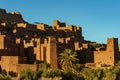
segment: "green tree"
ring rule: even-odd
[[[81,74],[84,78],[86,80],[102,80],[103,76],[103,70],[102,69],[98,69],[94,70],[96,69],[84,68],[81,72]]]
[[[36,71],[32,71],[29,69],[24,69],[26,70],[22,70],[20,73],[20,80],[37,80],[38,76],[37,78],[37,74]]]
[[[65,73],[69,72],[70,71],[75,72],[76,66],[76,62],[77,64],[78,59],[76,58],[77,56],[76,52],[75,52],[70,49],[66,49],[59,55],[58,60],[61,66]]]
[[[108,69],[104,70],[104,76],[102,80],[116,80],[116,76],[117,76],[115,72],[114,74],[113,67],[112,69]]]

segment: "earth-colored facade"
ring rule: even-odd
[[[58,69],[58,63],[57,59],[59,55],[63,50],[67,49],[71,49],[77,52],[79,60],[80,60],[80,64],[84,64],[87,67],[95,68],[97,67],[114,66],[115,63],[120,60],[120,54],[118,46],[118,39],[116,38],[108,38],[107,42],[107,46],[106,44],[98,44],[94,42],[86,41],[82,35],[82,29],[81,27],[72,25],[66,26],[66,23],[61,22],[55,19],[52,26],[42,23],[31,24],[23,20],[23,19],[20,13],[18,12],[13,12],[7,13],[4,9],[0,9],[0,57],[1,71],[5,71],[11,74],[12,75],[17,75],[22,69],[29,68],[33,70],[37,70],[39,67],[38,63],[39,64],[43,62],[47,62],[47,63],[51,64],[51,69]]]

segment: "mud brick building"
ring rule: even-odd
[[[107,44],[100,44],[93,42],[85,40],[82,34],[82,29],[80,26],[70,25],[66,26],[66,23],[58,21],[59,20],[54,20],[52,26],[42,23],[31,24],[23,20],[22,16],[20,12],[11,12],[7,13],[6,10],[2,9],[0,9],[0,61],[1,71],[5,71],[9,73],[9,74],[13,74],[17,75],[22,69],[29,68],[33,70],[37,70],[39,67],[38,63],[39,64],[43,62],[47,62],[47,63],[51,64],[51,69],[58,69],[58,60],[57,62],[58,54],[60,54],[63,50],[67,49],[71,49],[77,52],[79,60],[80,60],[79,64],[83,64],[87,67],[95,68],[98,67],[114,66],[120,59],[120,53],[118,45],[118,39],[116,38],[108,38],[107,40]]]

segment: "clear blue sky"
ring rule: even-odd
[[[101,43],[106,43],[106,39],[109,37],[115,37],[120,38],[120,0],[0,0],[0,8],[6,9],[8,13],[9,12],[14,11],[18,11],[22,13],[24,20],[28,21],[30,23],[38,22],[42,22],[47,24],[52,25],[52,21],[57,19],[61,21],[68,23],[66,24],[71,24],[81,26],[83,30],[83,35],[87,41],[88,40],[95,41]]]

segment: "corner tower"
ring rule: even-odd
[[[119,50],[118,45],[118,38],[108,38],[107,41],[107,51],[109,52],[118,53],[118,48]]]

